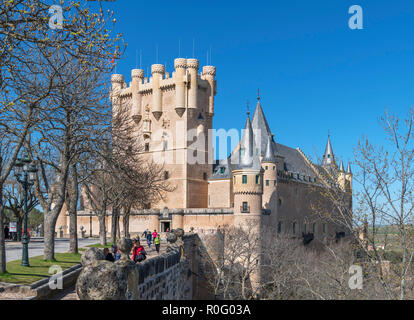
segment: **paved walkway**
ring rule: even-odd
[[[19,242],[6,242],[6,260],[7,262],[21,259],[22,255],[22,244]],[[43,255],[44,243],[42,238],[32,238],[29,244],[29,258]],[[55,239],[55,252],[60,253],[69,251],[69,239]],[[99,238],[92,238],[90,239],[79,239],[78,244],[79,248],[85,247],[91,244],[99,243]]]

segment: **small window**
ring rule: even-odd
[[[304,223],[304,233],[306,234],[308,230],[307,229],[307,223]]]
[[[274,186],[276,186],[276,180],[274,180]]]
[[[248,208],[248,202],[243,202],[242,207],[242,212],[247,213],[249,211]]]
[[[269,180],[266,180],[266,186],[269,186]]]
[[[280,222],[282,221],[278,222],[278,226],[277,231],[279,234],[282,232],[282,222]]]
[[[260,184],[260,176],[258,175],[256,175],[256,184]]]
[[[316,232],[316,223],[313,223],[312,227],[312,231],[314,235]]]
[[[170,172],[166,171],[164,173],[164,180],[168,180],[169,178],[169,173]]]
[[[203,180],[207,180],[207,174],[205,171],[203,174]]]
[[[296,222],[293,222],[292,227],[292,231],[293,235],[296,235]]]
[[[276,167],[277,166],[273,166],[273,171],[275,171]]]
[[[268,170],[268,166],[267,167],[266,165],[265,170]]]
[[[282,206],[282,199],[280,197],[279,199],[278,203],[279,201],[279,206]]]
[[[245,153],[245,149],[243,147],[240,151],[240,156],[243,157]]]
[[[222,166],[220,169],[220,174],[224,174],[225,170],[224,166],[223,168]]]
[[[145,152],[148,152],[149,150],[149,143],[145,143]]]
[[[325,236],[326,233],[326,223],[323,223],[322,226],[322,231]]]
[[[247,175],[243,175],[242,178],[242,184],[247,184]]]

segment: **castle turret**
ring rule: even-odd
[[[119,96],[124,85],[124,78],[122,74],[115,74],[111,75],[111,82],[112,88],[111,97],[113,109],[112,107],[112,110],[114,114],[118,109],[120,101]]]
[[[331,166],[336,165],[335,157],[334,154],[330,139],[330,136],[328,136],[328,139],[324,155],[322,164],[326,167],[330,167]]]
[[[142,95],[139,90],[140,90],[140,86],[142,85],[145,74],[144,75],[144,70],[140,69],[134,69],[131,71],[132,85],[131,83],[132,99],[132,116],[133,120],[137,123],[142,119]]]
[[[114,92],[123,88],[124,80],[124,76],[121,74],[112,74],[111,77],[112,91]]]
[[[176,90],[175,95],[176,95],[175,102],[175,109],[177,114],[181,117],[184,113],[186,108],[185,99],[185,88],[187,79],[186,78],[186,74],[187,60],[183,58],[178,58],[174,60],[175,72],[173,76]]]
[[[209,103],[209,107],[208,111],[210,114],[210,116],[213,116],[214,112],[214,97],[216,93],[216,82],[215,78],[216,72],[216,68],[213,66],[204,66],[203,69],[202,73],[203,79],[207,80],[209,85],[208,87]]]
[[[348,162],[347,170],[345,175],[346,183],[346,188],[347,192],[353,193],[352,192],[352,185],[353,175],[351,169],[351,164]]]
[[[152,81],[153,85],[152,88],[153,92],[152,99],[152,112],[154,116],[158,121],[162,114],[162,91],[160,87],[161,80],[162,80],[165,73],[165,66],[161,64],[153,64],[151,67],[152,77]]]
[[[277,197],[276,192],[277,174],[276,161],[275,154],[273,146],[273,136],[268,135],[266,150],[264,156],[262,160],[262,167],[264,171],[263,200],[263,208],[270,211],[271,214],[276,208],[276,201]]]
[[[344,168],[343,161],[341,160],[338,173],[338,183],[341,189],[344,191],[346,190],[346,183],[345,172]]]
[[[255,149],[253,137],[253,132],[249,115],[248,116],[244,132],[240,145],[240,156],[239,164],[234,167],[233,174],[234,200],[234,222],[236,226],[254,228],[260,233],[262,209],[263,181],[263,171],[260,162],[259,155],[253,150]]]
[[[199,66],[199,61],[196,59],[187,59],[187,66],[190,77],[190,87],[188,91],[188,108],[191,109],[197,109],[197,108],[198,86],[197,81]]]

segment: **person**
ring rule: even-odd
[[[155,245],[155,247],[158,254],[160,250],[160,245],[161,241],[160,236],[158,233],[154,241]]]
[[[39,226],[37,226],[35,230],[36,234],[36,237],[40,236],[39,235]]]
[[[149,248],[151,247],[152,239],[152,235],[149,231],[147,234],[147,243]]]
[[[145,239],[147,239],[148,232],[148,228],[147,230],[146,228],[142,235],[144,238]]]
[[[166,230],[166,233],[169,233],[170,229],[168,227]]]
[[[155,238],[156,238],[158,234],[156,230],[154,228],[154,233],[153,231],[152,236],[154,243],[155,245]]]
[[[113,245],[112,248],[112,252],[116,262],[117,261],[120,259],[120,253],[116,245]]]
[[[108,248],[104,248],[103,253],[104,251],[105,259],[105,260],[113,262],[115,262],[115,259],[112,253],[110,253]]]
[[[143,246],[141,246],[140,241],[136,239],[135,238],[134,243],[132,250],[132,260],[136,263],[138,263],[146,259],[146,256],[147,254]]]

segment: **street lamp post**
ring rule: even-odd
[[[92,238],[92,212],[90,212],[90,238]]]
[[[22,240],[23,249],[22,254],[22,260],[21,265],[25,267],[29,267],[29,258],[28,249],[29,239],[27,231],[28,208],[27,204],[28,200],[28,191],[30,187],[34,184],[35,179],[35,175],[37,171],[36,167],[28,155],[24,155],[23,159],[17,159],[15,166],[15,176],[17,181],[23,186],[24,192],[24,230]]]

